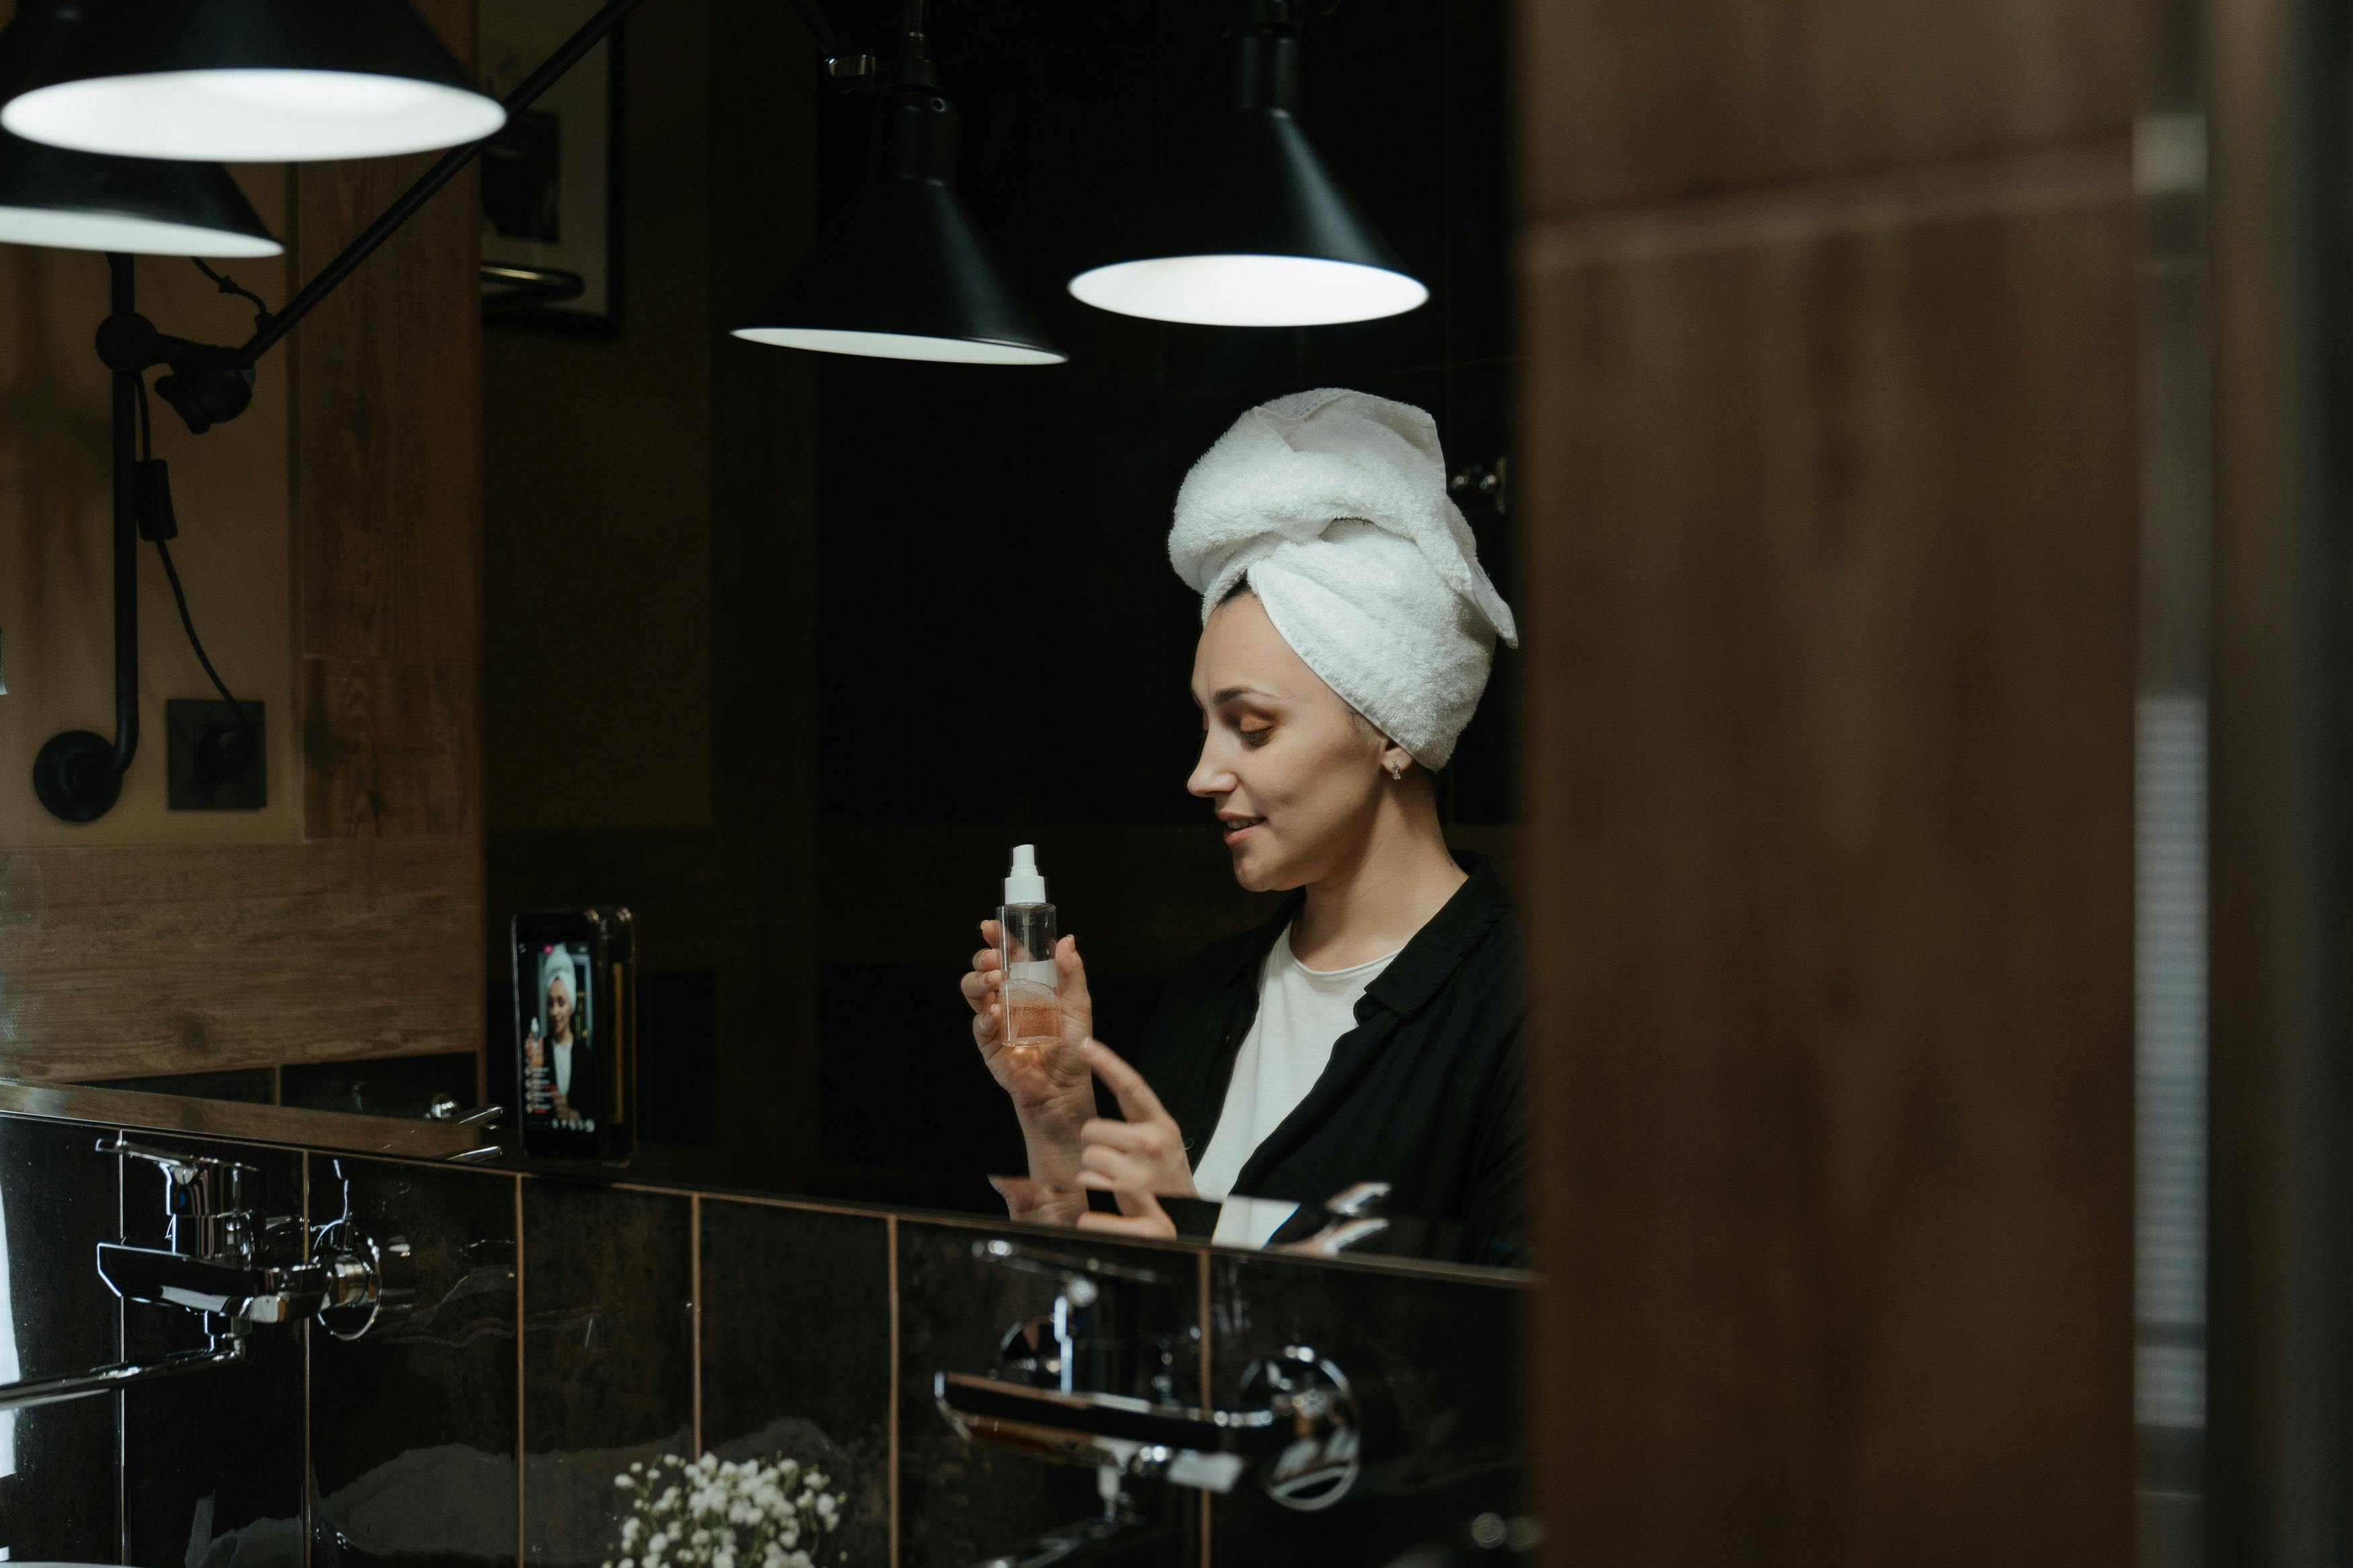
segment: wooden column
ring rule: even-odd
[[[299,839],[235,843],[236,825],[172,823],[186,842],[92,841],[0,849],[0,1076],[78,1079],[262,1066],[340,1058],[481,1049],[484,998],[478,721],[480,542],[478,197],[470,174],[440,194],[258,367],[263,381],[290,387],[291,546],[292,605],[269,605],[265,631],[292,646],[299,714],[269,713],[301,732],[300,778],[272,777],[276,793],[291,784],[303,804]],[[293,181],[290,277],[307,279],[423,169],[421,158],[300,165]],[[206,463],[241,449],[274,462],[278,449],[257,422],[285,404],[266,396],[248,419],[206,436]],[[475,0],[433,0],[420,6],[463,59],[474,55]],[[180,632],[151,597],[143,636],[151,699]],[[133,786],[161,795],[164,736],[151,723]],[[186,486],[178,504],[192,522],[237,500],[226,488]],[[231,336],[217,310],[211,321],[160,315],[164,331]],[[20,762],[7,760],[11,809],[32,811]]]
[[[1527,601],[1535,1131],[1540,1157],[1537,1497],[1560,1562],[1650,1564],[2121,1563],[2131,1551],[2136,385],[2130,142],[2136,51],[2133,7],[2110,0],[1951,7],[1915,0],[1641,7],[1582,1],[1526,8],[1522,39],[1525,392],[1517,454]]]
[[[380,982],[406,995],[443,1048],[481,1048],[483,866],[480,755],[481,486],[480,202],[477,164],[438,195],[311,315],[288,345],[295,390],[294,536],[306,840],[394,846],[431,869],[430,968]],[[303,277],[315,272],[416,180],[430,155],[305,165],[295,178],[296,244]],[[473,62],[477,43],[476,0],[421,0],[418,8],[463,62]],[[373,866],[385,850],[361,850]]]

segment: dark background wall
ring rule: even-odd
[[[1093,311],[1063,289],[1127,200],[1165,174],[1222,104],[1222,8],[1173,1],[1108,7],[1079,23],[1047,10],[934,5],[925,24],[941,89],[960,110],[962,195],[1071,363],[1053,368],[965,367],[799,355],[726,340],[865,174],[867,106],[821,90],[807,41],[734,0],[711,0],[708,38],[632,36],[629,186],[664,218],[631,223],[628,323],[617,342],[576,342],[496,330],[487,339],[491,661],[486,708],[494,1029],[503,1033],[503,928],[517,907],[609,898],[637,910],[646,960],[649,1162],[733,1182],[961,1204],[995,1202],[975,1173],[1016,1159],[1008,1119],[974,1058],[955,987],[1016,841],[1035,840],[1065,921],[1087,951],[1103,1038],[1133,1041],[1169,972],[1201,943],[1261,916],[1261,902],[1237,892],[1202,805],[1184,793],[1199,725],[1186,691],[1198,608],[1165,560],[1169,507],[1188,462],[1247,406],[1300,387],[1345,384],[1429,408],[1458,468],[1506,455],[1514,378],[1504,12],[1499,0],[1342,7],[1308,29],[1303,120],[1432,300],[1383,322],[1276,332],[1165,326]],[[1511,853],[1517,664],[1509,653],[1443,786],[1463,847]],[[609,733],[568,756],[548,752],[540,651],[565,638],[554,605],[596,604]],[[1514,588],[1507,500],[1470,494],[1465,509],[1504,594]],[[899,5],[839,0],[827,11],[852,46],[888,52]],[[593,577],[551,601],[533,563],[553,552]],[[643,335],[702,332],[709,348],[688,356],[647,350]],[[667,655],[698,601],[708,605],[708,638]],[[708,157],[707,194],[665,171]]]

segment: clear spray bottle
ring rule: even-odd
[[[1061,1026],[1055,952],[1058,936],[1055,907],[1048,901],[1045,882],[1035,863],[1035,846],[1023,845],[1013,847],[1011,868],[1004,882],[1004,903],[998,912],[1004,981],[1000,995],[1006,1044],[1013,1048],[1039,1048],[1059,1044]]]

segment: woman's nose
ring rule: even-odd
[[[1212,743],[1206,739],[1202,752],[1187,782],[1187,791],[1197,796],[1208,798],[1230,793],[1237,782],[1230,771],[1212,758]]]

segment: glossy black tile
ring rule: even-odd
[[[991,1372],[1008,1327],[1050,1312],[1057,1290],[1053,1279],[975,1258],[974,1245],[992,1234],[986,1230],[901,1220],[899,1224],[901,1563],[903,1568],[955,1568],[1015,1548],[1050,1529],[1095,1515],[1101,1507],[1092,1469],[1056,1465],[967,1443],[945,1424],[933,1396],[933,1375],[939,1371]],[[1149,1322],[1142,1358],[1150,1371],[1163,1330],[1173,1336],[1166,1372],[1176,1398],[1198,1398],[1198,1258],[1188,1252],[1083,1242],[1073,1233],[1068,1243],[1036,1241],[1033,1245],[1098,1257],[1165,1277],[1163,1284],[1113,1287],[1143,1292],[1134,1303]],[[1170,1568],[1197,1560],[1198,1507],[1195,1494],[1170,1489],[1162,1533],[1114,1561]],[[1149,1392],[1142,1380],[1121,1393]]]
[[[1250,1479],[1211,1503],[1210,1560],[1220,1568],[1314,1563],[1335,1568],[1377,1568],[1488,1511],[1510,1516],[1521,1509],[1525,1486],[1520,1373],[1525,1288],[1293,1259],[1217,1255],[1211,1262],[1211,1383],[1216,1398],[1231,1408],[1249,1366],[1290,1346],[1308,1346],[1336,1363],[1354,1386],[1366,1431],[1365,1470],[1349,1494],[1320,1511],[1295,1511],[1275,1502]]]
[[[311,1330],[311,1501],[312,1568],[427,1568],[512,1560],[519,1536],[515,1259],[517,1177],[483,1171],[453,1170],[311,1154],[310,1158],[313,1210],[323,1220],[338,1213],[346,1178],[352,1222],[380,1243],[405,1237],[414,1266],[406,1310],[347,1342],[314,1325]]]
[[[468,1110],[477,1103],[477,1058],[472,1052],[428,1056],[290,1065],[282,1069],[281,1103],[291,1106],[362,1114],[410,1118],[423,1117],[437,1097],[445,1094]]]
[[[1430,289],[1430,298],[1415,310],[1377,320],[1305,329],[1302,344],[1306,384],[1353,384],[1363,376],[1402,368],[1437,365],[1444,356],[1447,188],[1444,74],[1447,13],[1440,4],[1342,9],[1310,22],[1303,37],[1303,124],[1336,175],[1411,274]]]
[[[1454,369],[1448,376],[1440,426],[1451,470],[1470,481],[1454,496],[1476,540],[1480,560],[1507,603],[1523,611],[1512,493],[1518,467],[1512,456],[1518,364],[1507,362]],[[1516,819],[1522,654],[1498,643],[1488,687],[1440,781],[1440,807],[1448,821],[1494,823]]]
[[[833,1542],[854,1563],[883,1563],[888,1554],[890,1373],[889,1225],[881,1218],[707,1198],[702,1200],[701,1339],[702,1447],[724,1459],[765,1458],[779,1454],[826,1471],[844,1500],[844,1518]]]
[[[274,1102],[276,1092],[276,1070],[267,1068],[219,1071],[159,1075],[98,1080],[95,1086],[127,1090],[264,1104]]]
[[[564,1568],[613,1559],[622,1510],[614,1479],[634,1463],[691,1449],[693,1395],[691,1226],[689,1197],[542,1177],[523,1178],[523,1408],[525,1563]]]
[[[825,1109],[820,1152],[839,1165],[874,1165],[884,1156],[901,1169],[967,1173],[1017,1168],[1023,1157],[1018,1127],[1010,1116],[979,1117],[972,1110],[996,1089],[976,1052],[943,1060],[937,1044],[970,1028],[971,1011],[957,989],[957,973],[945,966],[823,964],[818,966],[820,1090]]]
[[[99,1136],[91,1129],[0,1118],[0,1381],[76,1371],[116,1360],[119,1306],[92,1267],[92,1247],[116,1235],[117,1162],[92,1152]],[[103,1396],[0,1415],[0,1544],[14,1560],[113,1561],[119,1550],[117,1398]]]
[[[1308,329],[1228,327],[1172,323],[1161,328],[1164,385],[1174,395],[1229,390],[1240,394],[1271,388],[1265,395],[1295,388],[1306,374]]]
[[[293,1325],[256,1326],[244,1363],[123,1391],[123,1550],[128,1563],[295,1568],[302,1562],[302,1481],[305,1433],[302,1330]],[[282,1257],[300,1258],[304,1208],[302,1156],[281,1150],[142,1133],[138,1141],[150,1146],[239,1163],[250,1168],[241,1192]],[[206,1318],[171,1307],[132,1303],[123,1308],[125,1351],[134,1360],[199,1347],[206,1342]],[[156,1167],[130,1159],[122,1169],[123,1235],[133,1245],[159,1247],[165,1243],[164,1179]]]

